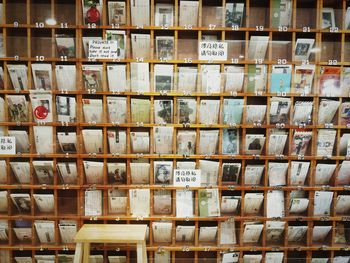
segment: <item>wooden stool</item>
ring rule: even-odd
[[[90,254],[90,243],[129,243],[127,244],[135,243],[137,246],[137,263],[147,263],[146,243],[145,241],[147,225],[136,224],[132,225],[128,224],[85,224],[78,232],[75,237],[76,247],[74,258],[74,263],[88,263]]]

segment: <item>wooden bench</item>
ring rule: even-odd
[[[90,254],[90,243],[112,243],[137,244],[137,263],[147,263],[147,259],[146,244],[145,239],[146,235],[147,225],[143,225],[139,224],[135,225],[127,224],[85,224],[78,232],[75,237],[76,247],[74,258],[74,263],[88,263]]]

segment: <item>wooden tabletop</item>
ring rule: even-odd
[[[145,241],[147,225],[143,224],[134,225],[126,224],[84,224],[78,232],[75,237],[75,242],[80,243],[88,242],[91,243],[141,243]]]

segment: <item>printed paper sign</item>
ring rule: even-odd
[[[175,169],[174,172],[174,186],[187,187],[200,187],[201,183],[201,171],[198,169],[194,170],[182,169]]]
[[[120,51],[118,47],[117,41],[113,40],[92,40],[90,41],[89,42],[89,58],[92,59],[116,59],[120,57],[119,55]]]
[[[213,41],[200,41],[199,46],[199,60],[209,60],[226,61],[227,59],[227,43],[223,42]]]
[[[15,145],[16,140],[15,137],[7,137],[1,136],[0,139],[0,155],[15,154],[16,154],[16,143]]]

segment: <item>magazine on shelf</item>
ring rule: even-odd
[[[102,77],[103,71],[103,65],[82,65],[83,82],[83,86],[85,90],[85,91],[89,91],[93,93],[103,91]]]
[[[99,184],[103,184],[103,176],[104,164],[103,162],[87,161],[83,161],[84,172],[85,174],[86,184],[92,185]]]
[[[56,109],[57,121],[62,122],[76,122],[76,101],[75,97],[61,96],[56,96]]]
[[[243,236],[243,242],[246,243],[256,243],[259,241],[264,225],[260,222],[244,222],[243,225],[244,225]]]
[[[244,15],[244,3],[226,3],[225,16],[225,26],[227,27],[231,27],[236,26],[241,27],[243,23]]]
[[[251,60],[257,59],[258,60],[264,60],[265,58],[269,42],[269,36],[251,36],[249,43],[248,52],[248,59]]]
[[[143,99],[135,98],[131,98],[131,122],[134,123],[150,123],[150,115],[151,103],[150,99]]]
[[[31,65],[34,83],[34,88],[37,90],[52,90],[52,68],[51,64],[43,63],[34,63]]]
[[[287,27],[287,28],[291,26],[292,13],[293,9],[293,1],[291,0],[277,0],[272,2],[272,27],[275,28],[283,27]]]
[[[206,125],[218,124],[219,120],[220,101],[218,100],[207,100],[203,99],[200,101],[199,114],[199,120],[200,124],[208,124]]]
[[[125,97],[114,97],[108,96],[107,99],[107,107],[109,118],[109,122],[114,123],[122,124],[127,123],[127,98]]]
[[[291,164],[290,181],[290,185],[305,185],[305,181],[308,174],[309,169],[310,165],[310,162],[304,162],[296,161],[292,161]]]
[[[10,164],[10,166],[15,177],[20,184],[29,184],[30,182],[30,167],[29,162],[17,162],[11,161]]]
[[[130,163],[130,171],[131,183],[134,184],[149,184],[150,182],[150,164],[148,163]]]
[[[221,263],[238,263],[239,261],[239,252],[224,252],[222,255],[222,259]]]
[[[322,17],[321,19],[322,23],[321,28],[324,29],[332,28],[336,26],[335,19],[334,9],[333,8],[329,8],[323,7],[322,10]]]
[[[82,0],[82,8],[84,25],[93,24],[100,25],[101,23],[103,8],[103,1],[101,0]]]
[[[230,154],[232,155],[239,154],[240,150],[239,131],[238,129],[223,129],[222,142],[222,154]]]
[[[25,90],[28,90],[28,69],[26,65],[18,64],[7,64],[7,67],[11,81],[13,89],[17,91],[17,92]]]
[[[149,0],[146,1],[142,0],[134,0],[130,3],[131,9],[131,25],[139,27],[144,26],[149,26],[150,24],[150,4]]]
[[[323,243],[326,238],[330,232],[332,228],[332,226],[314,226],[312,232],[312,242],[315,243]]]
[[[264,171],[265,167],[264,165],[252,165],[248,164],[245,169],[244,177],[245,179],[244,184],[251,185],[256,185],[260,184],[261,178]]]
[[[34,135],[34,139],[36,151],[36,153],[45,154],[51,154],[55,151],[53,151],[54,147],[53,140],[53,127],[51,126],[35,126],[33,127]]]
[[[298,93],[304,94],[308,94],[312,93],[313,89],[313,82],[315,70],[315,65],[295,65],[294,74],[294,79],[293,92]]]
[[[177,111],[178,121],[180,124],[184,123],[188,123],[192,124],[196,123],[197,108],[197,104],[196,99],[192,98],[178,98],[177,101]]]
[[[125,215],[127,210],[127,192],[124,190],[111,189],[109,190],[108,191],[108,208],[109,214],[121,214]]]
[[[0,184],[7,184],[8,177],[7,172],[7,162],[4,160],[0,160]]]
[[[98,216],[102,215],[102,204],[103,200],[102,199],[102,191],[100,190],[86,190],[85,193],[85,216]]]
[[[127,80],[126,65],[124,64],[110,64],[108,65],[107,66],[107,73],[108,85],[109,91],[114,92],[124,92],[129,90],[128,83],[127,85]]]
[[[154,214],[159,215],[167,215],[171,214],[172,210],[172,194],[170,190],[155,190],[154,193],[153,197],[154,205],[153,210]]]
[[[24,242],[26,243],[31,242],[32,236],[32,225],[30,221],[22,221],[19,225],[17,219],[14,223],[14,228],[13,228],[15,235],[15,236],[20,242]]]
[[[219,162],[215,161],[205,160],[199,160],[199,168],[201,172],[201,186],[216,186],[217,184],[218,177],[219,171]]]
[[[350,196],[348,195],[338,195],[336,200],[335,209],[336,213],[339,214],[347,214],[350,210]]]
[[[322,96],[331,96],[333,97],[342,96],[341,85],[341,68],[339,67],[330,67],[326,66],[328,67],[321,67],[320,71],[319,82],[319,95]]]
[[[312,118],[313,105],[313,101],[296,101],[294,107],[293,121],[292,121],[295,125],[302,124],[311,124]]]
[[[173,152],[173,145],[174,127],[170,127],[158,126],[157,127],[153,127],[154,139],[154,153],[159,154],[172,154]]]
[[[8,114],[10,118],[9,120],[12,122],[25,122],[29,121],[28,106],[28,101],[27,101],[25,96],[23,95],[8,95],[6,96],[8,109]]]
[[[83,141],[86,154],[87,153],[96,153],[96,154],[104,152],[103,151],[103,134],[101,129],[84,129],[80,132],[82,132]]]
[[[174,73],[174,65],[155,64],[154,67],[154,84],[155,92],[170,92],[174,90],[173,85]]]
[[[318,113],[318,124],[321,124],[332,123],[332,121],[340,105],[340,103],[341,102],[327,99],[321,99],[319,106]]]
[[[131,43],[132,55],[134,59],[138,58],[149,59],[151,56],[151,43],[150,34],[143,34],[135,33],[131,33]]]
[[[246,124],[263,123],[265,119],[266,110],[267,106],[265,105],[246,105]]]
[[[172,239],[172,231],[173,223],[171,222],[166,222],[160,221],[162,222],[152,222],[153,240],[154,243],[171,243]]]
[[[38,210],[42,213],[53,213],[54,211],[54,195],[52,194],[33,194],[33,197],[37,206]]]
[[[196,92],[197,80],[197,74],[198,76],[197,68],[195,67],[177,66],[178,70],[177,91],[182,92],[187,92],[191,93],[192,92]]]
[[[179,15],[179,26],[183,27],[185,26],[189,26],[196,27],[198,24],[199,1],[184,1],[180,0]]]
[[[350,135],[349,133],[345,133],[341,136],[339,146],[339,155],[342,156],[349,156],[350,154]]]
[[[292,65],[272,65],[271,81],[270,86],[270,92],[273,93],[289,93],[291,89],[292,69]]]
[[[267,66],[265,65],[248,65],[248,75],[247,79],[246,92],[252,93],[257,92],[264,92],[266,91],[267,71]]]
[[[102,99],[84,99],[86,98],[82,99],[82,107],[84,115],[84,121],[87,123],[102,123],[103,121],[103,103]]]
[[[150,189],[130,189],[129,192],[130,211],[130,215],[133,217],[139,217],[137,216],[145,217],[149,217],[150,215]]]
[[[173,114],[174,116],[173,109],[173,101],[169,99],[156,99],[158,100],[154,100],[154,106],[153,104],[154,110],[154,123],[159,124],[167,124],[174,123],[174,121]]]
[[[291,103],[291,98],[277,97],[271,97],[270,100],[270,122],[271,124],[282,123],[288,123],[289,119],[289,114]]]
[[[305,197],[305,192],[301,191],[293,191],[295,192],[291,192],[290,202],[289,209],[289,213],[294,214],[301,214],[306,212],[308,208],[309,203],[309,199]],[[300,194],[293,194],[296,192],[300,192]]]
[[[349,30],[350,28],[350,7],[348,7],[346,11],[345,20],[345,24],[344,28],[345,30]]]
[[[165,26],[172,27],[174,24],[174,6],[171,4],[156,3],[155,6],[155,26]]]
[[[124,163],[107,163],[107,169],[108,183],[113,184],[126,184],[127,182],[126,164]]]
[[[173,60],[174,58],[174,50],[175,42],[174,37],[170,36],[156,36],[156,40],[155,38],[156,44],[156,56],[158,60]]]
[[[28,133],[26,130],[8,130],[8,135],[11,136],[15,137],[16,145],[16,153],[29,153],[30,149],[30,145]]]
[[[333,154],[333,150],[335,142],[337,130],[325,129],[320,129],[319,131],[318,129],[317,146],[317,150],[316,155],[319,156],[332,156]]]
[[[75,162],[58,162],[57,165],[57,171],[58,175],[60,178],[62,183],[70,185],[71,184],[76,184],[77,182],[77,167]]]
[[[315,39],[298,38],[296,43],[295,45],[294,56],[294,60],[297,61],[305,61],[309,59],[311,52],[315,42]]]
[[[132,62],[130,63],[131,79],[131,91],[134,92],[149,92],[150,90],[149,66],[149,63],[144,63]]]
[[[223,103],[223,107],[222,114],[223,124],[241,124],[242,114],[243,116],[244,99],[224,99]]]
[[[154,256],[154,262],[157,263],[170,263],[171,257],[171,251],[164,250],[158,251],[159,250],[155,251]]]
[[[147,132],[132,132],[130,133],[131,147],[131,152],[134,153],[146,153],[150,151],[150,145],[149,147],[150,140],[149,133]]]
[[[106,4],[108,4],[108,19],[109,25],[115,24],[116,25],[125,25],[126,23],[126,2],[120,1],[110,1]]]
[[[50,93],[43,93],[31,92],[30,94],[31,106],[35,122],[53,122],[53,108],[52,104],[53,104],[52,98],[52,94]]]
[[[109,148],[109,152],[113,154],[114,153],[122,154],[126,154],[127,150],[127,145],[126,134],[126,130],[110,129],[108,130],[107,131],[107,135]]]
[[[75,58],[76,56],[75,40],[73,36],[65,34],[56,34],[55,36],[57,52],[58,56],[62,58]]]
[[[126,38],[125,31],[121,30],[106,30],[105,37],[105,39],[111,41],[115,41],[117,46],[117,53],[115,57],[113,58],[118,59],[125,59],[126,57],[125,53],[126,51]]]
[[[350,67],[346,67],[344,68],[343,68],[341,76],[341,89],[342,95],[340,96],[345,96],[345,97],[349,96],[350,92]],[[1,85],[1,81],[0,83]]]
[[[63,90],[72,91],[76,90],[76,66],[74,65],[56,65],[55,69],[57,85],[57,89],[61,91]]]

